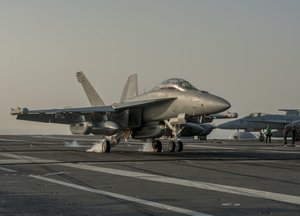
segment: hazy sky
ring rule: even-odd
[[[197,87],[225,98],[232,104],[231,111],[236,111],[242,116],[254,111],[277,113],[278,108],[300,108],[299,92],[300,64],[300,1],[296,0],[244,0],[206,0],[109,0],[105,1],[93,0],[0,0],[0,47],[0,96],[1,100],[0,111],[0,134],[13,133],[69,133],[68,126],[64,126],[18,121],[9,115],[10,107],[25,106],[32,109],[43,108],[61,108],[69,106],[89,106],[88,102],[81,87],[75,78],[75,72],[83,70],[107,104],[119,101],[123,86],[129,74],[138,73],[139,78],[140,92],[150,89],[164,79],[174,77],[184,78]]]

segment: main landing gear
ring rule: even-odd
[[[111,142],[107,139],[103,139],[102,142],[102,151],[106,153],[109,153],[111,149]]]
[[[177,140],[177,142],[176,142],[172,140],[171,140],[168,145],[168,150],[171,152],[176,152],[174,151],[181,152],[182,152],[183,148],[183,144],[181,140]],[[152,141],[152,147],[154,152],[162,152],[162,144],[160,140],[155,139],[153,140]]]
[[[153,140],[152,143],[152,147],[155,153],[156,152],[162,152],[162,144],[160,140]]]
[[[107,137],[109,136],[103,137],[102,137],[101,141],[100,141],[102,145],[100,151],[102,152],[109,153],[114,146],[122,140],[128,141],[127,140],[127,138],[122,136],[122,134],[116,134],[118,135]],[[177,139],[177,135],[175,138],[175,139],[170,140],[168,146],[168,150],[171,152],[176,152],[174,151],[181,152],[182,152],[183,148],[183,144],[182,141]],[[158,139],[153,139],[149,140],[148,138],[147,143],[151,142],[150,143],[150,145],[152,145],[153,152],[162,152],[163,148],[162,147],[162,142]]]
[[[112,147],[116,146],[120,141],[121,139],[121,135],[119,134],[112,136],[107,136],[103,139],[101,140],[102,148],[102,152],[108,153],[110,152]]]
[[[174,123],[171,118],[169,121],[167,120],[164,121],[166,126],[172,131],[172,135],[174,140],[170,140],[169,145],[168,143],[168,148],[170,152],[174,152],[176,150],[178,152],[182,152],[183,148],[183,144],[181,140],[178,140],[178,138],[180,134],[181,131],[183,130],[178,123],[179,122]]]
[[[183,144],[182,141],[178,140],[176,141],[178,142],[172,141],[174,140],[171,140],[168,145],[168,149],[170,152],[174,152],[176,150],[178,152],[182,152],[183,148]]]

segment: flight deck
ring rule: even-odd
[[[300,211],[300,145],[283,147],[281,140],[268,144],[252,141],[229,141],[211,140],[198,142],[186,139],[183,152],[169,152],[164,144],[162,153],[151,152],[147,145],[140,142],[121,143],[112,149],[110,153],[98,153],[97,142],[97,137],[93,136],[33,135],[0,135],[0,215],[142,215],[197,215],[204,216],[247,215],[298,216]],[[168,143],[162,139],[162,143]]]

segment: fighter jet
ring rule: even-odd
[[[205,140],[215,127],[213,124],[211,124],[214,119],[237,118],[238,114],[236,113],[226,112],[228,113],[219,113],[198,117],[191,117],[187,119],[185,123],[181,124],[176,124],[181,128],[178,136],[182,137],[193,136],[197,136]],[[104,104],[100,97],[93,87],[87,79],[82,71],[76,73],[77,80],[81,83],[84,90],[92,106],[96,104],[100,105],[104,105]],[[134,97],[138,96],[138,83],[137,74],[131,74],[128,78],[123,90],[120,102],[124,102],[124,101]],[[173,136],[172,131],[172,123],[176,123],[176,119],[168,119],[164,121],[167,127],[163,136],[166,137]],[[170,151],[175,151],[175,145],[176,144],[172,143],[168,146]]]
[[[168,128],[172,133],[172,138],[169,144],[171,151],[176,146],[177,151],[182,151],[183,145],[182,141],[178,140],[178,136],[182,130],[181,125],[186,123],[188,119],[198,118],[207,115],[221,112],[229,109],[231,105],[224,99],[204,91],[199,90],[187,81],[183,79],[175,78],[171,78],[162,82],[150,91],[144,93],[130,98],[124,97],[124,101],[110,105],[105,105],[102,99],[97,95],[90,100],[93,106],[87,107],[56,109],[30,110],[27,108],[19,108],[10,110],[12,115],[17,115],[17,120],[22,120],[52,123],[66,124],[70,125],[71,134],[91,134],[103,136],[102,143],[105,152],[110,152],[112,146],[123,140],[127,141],[129,137],[135,139],[151,139],[153,148],[157,152],[162,152],[162,144],[159,139],[165,132]],[[191,123],[188,127],[195,131],[203,130],[203,128]],[[88,90],[93,89],[89,87]]]
[[[300,127],[300,117],[298,109],[281,109],[278,111],[285,111],[285,114],[269,114],[257,112],[258,113],[252,113],[245,117],[227,122],[221,124],[216,127],[220,129],[239,130],[244,130],[247,132],[255,131],[260,132],[260,138],[261,140],[263,135],[262,130],[266,128],[268,125],[273,129],[272,136],[277,137],[283,137],[283,130],[285,126],[292,129],[292,126]]]

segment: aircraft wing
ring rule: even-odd
[[[55,109],[33,110],[29,110],[26,108],[22,108],[12,109],[11,111],[11,115],[17,115],[17,119],[22,120],[32,121],[43,122],[52,123],[69,124],[75,122],[83,121],[81,116],[85,116],[94,114],[98,113],[99,114],[108,112],[112,112],[116,111],[111,107],[113,106],[102,106],[98,107],[87,107],[73,108]]]
[[[78,108],[53,109],[35,110],[29,110],[26,108],[19,108],[11,110],[11,115],[17,115],[17,119],[22,120],[42,122],[51,123],[70,124],[76,122],[87,121],[85,120],[93,117],[93,115],[103,115],[109,112],[119,112],[123,110],[137,108],[142,108],[151,104],[155,104],[163,102],[168,101],[174,100],[176,98],[168,98],[166,99],[159,99],[139,101],[125,102],[126,103],[115,104],[111,106],[84,107]]]
[[[110,106],[102,106],[100,107],[90,107],[72,108],[54,109],[35,110],[28,110],[27,108],[23,108],[13,109],[12,108],[11,115],[20,115],[43,114],[48,114],[67,113],[83,113],[81,114],[89,113],[112,112],[115,110]]]

